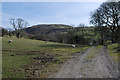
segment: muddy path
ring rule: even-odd
[[[75,55],[74,54],[74,58],[66,62],[62,67],[59,72],[51,76],[48,77],[53,78],[118,78],[118,67],[114,65],[114,63],[108,54],[106,48],[104,47],[100,48],[92,47],[90,48],[86,51],[83,53],[79,53]]]

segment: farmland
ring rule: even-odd
[[[75,48],[71,47],[71,44],[65,44],[49,42],[45,43],[45,41],[32,40],[23,38],[18,39],[13,36],[14,37],[8,38],[10,37],[3,37],[2,40],[2,59],[2,68],[3,72],[2,74],[3,78],[35,78],[33,77],[39,78],[43,78],[48,76],[49,74],[57,72],[62,64],[67,60],[71,58],[72,58],[72,56],[70,56],[76,53],[79,53],[88,48],[90,47],[83,46],[79,46],[79,45]],[[13,41],[12,43],[8,43],[8,39],[9,40],[12,39]]]

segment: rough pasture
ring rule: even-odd
[[[14,37],[10,38],[4,37],[2,39],[2,65],[3,75],[2,73],[3,78],[43,78],[48,76],[49,74],[57,72],[63,63],[73,57],[70,55],[76,54],[74,53],[79,53],[88,48],[89,47],[84,46],[80,46],[80,45],[74,48],[70,46],[72,45],[70,44],[64,44],[49,42],[48,41],[46,45],[44,41],[33,40],[21,38],[22,39],[18,39]],[[12,43],[10,43],[9,45],[8,40],[12,39]]]

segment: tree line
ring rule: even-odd
[[[90,23],[92,23],[96,28],[96,32],[97,30],[100,34],[101,38],[101,44],[104,44],[107,40],[111,40],[113,44],[114,43],[119,42],[120,40],[120,2],[104,2],[106,3],[102,3],[98,9],[97,9],[93,12],[92,13]]]

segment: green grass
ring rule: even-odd
[[[89,53],[95,53],[99,50],[97,49],[104,47],[101,45],[97,46]]]
[[[84,35],[84,38],[93,38],[93,40],[96,36],[95,37],[95,32],[93,31],[78,31],[74,34],[81,35],[85,34]]]
[[[59,43],[47,42],[47,44],[46,45],[44,41],[35,40],[25,39],[26,38],[17,39],[16,37],[6,38],[8,37],[3,37],[2,40],[2,71],[3,69],[2,77],[5,78],[23,78],[28,77],[32,78],[35,77],[42,78],[46,77],[50,74],[56,72],[57,72],[57,68],[64,63],[64,62],[72,57],[71,55],[75,54],[76,53],[81,52],[86,49],[90,47],[91,46],[79,46],[74,48],[70,46],[72,44],[63,44]],[[12,39],[13,41],[12,43],[8,43],[8,39],[9,40]],[[44,60],[42,63],[41,60]]]
[[[120,57],[119,53],[118,52],[118,43],[115,44],[109,45],[108,46],[108,50],[110,55],[115,62],[116,62],[120,61],[118,58],[119,57]]]
[[[84,33],[85,34],[89,34],[94,35],[95,34],[94,31],[83,31],[85,32],[81,31],[77,31],[79,32],[76,32],[76,34],[80,34]]]

